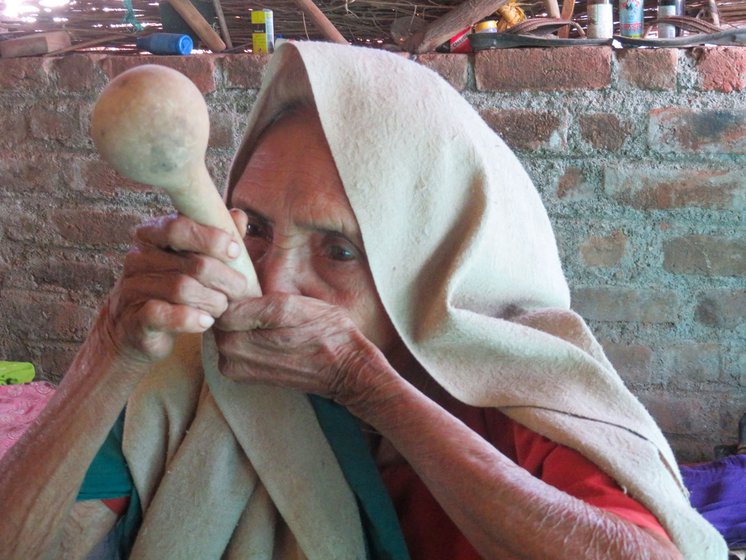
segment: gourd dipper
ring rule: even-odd
[[[115,77],[102,92],[92,112],[91,136],[99,153],[116,171],[127,178],[165,190],[170,197],[177,211],[201,224],[217,227],[232,234],[241,248],[241,254],[229,264],[247,277],[250,295],[261,295],[256,275],[242,239],[205,166],[205,158],[209,134],[209,115],[203,96],[191,80],[178,71],[160,65],[146,64],[128,70]]]

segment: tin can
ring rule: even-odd
[[[474,33],[497,33],[497,20],[486,20],[478,22],[474,26]]]
[[[270,9],[255,9],[251,11],[252,37],[252,49],[254,53],[272,53],[274,49],[274,40],[273,11]]]
[[[658,18],[684,15],[684,0],[659,0],[658,5]],[[681,33],[674,25],[668,24],[658,24],[658,37],[663,38],[673,38],[680,35]]]
[[[636,38],[642,37],[643,29],[643,0],[620,0],[619,8],[620,34],[625,37]]]
[[[613,15],[613,6],[610,0],[590,0],[587,5],[588,19],[587,36],[590,38],[611,38],[613,35],[614,20]]]

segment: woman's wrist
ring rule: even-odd
[[[347,363],[345,376],[348,383],[355,388],[347,399],[339,402],[347,407],[351,413],[372,426],[378,428],[380,424],[396,416],[396,409],[404,394],[414,389],[389,363],[383,353],[374,346],[370,344],[362,350],[356,353]]]

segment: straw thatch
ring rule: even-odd
[[[63,29],[71,30],[77,50],[115,47],[124,52],[134,49],[134,36],[162,29],[161,9],[155,0],[131,0],[132,10],[126,8],[125,0],[71,0],[70,4],[57,8],[42,8],[37,0],[26,0],[26,4],[40,6],[36,21],[27,22],[0,17],[0,28],[5,28],[12,34]],[[404,0],[316,0],[316,3],[347,40],[354,43],[366,43],[382,47],[395,48],[391,36],[392,24],[405,29],[429,22],[441,16],[459,4],[462,0],[434,0],[415,2]],[[252,9],[273,9],[275,33],[287,38],[320,39],[320,34],[291,0],[221,0],[229,34],[237,51],[249,50],[251,46],[251,32],[250,13]],[[746,0],[716,0],[721,24],[746,25]],[[708,0],[688,0],[687,15],[710,18],[707,10]],[[542,0],[521,0],[521,5],[529,17],[545,14]],[[587,0],[576,0],[573,18],[584,27],[587,23]],[[645,17],[648,22],[655,18],[656,0],[645,0]],[[194,4],[205,3],[202,7],[210,10],[213,0],[193,0]],[[132,22],[136,22],[143,28],[138,31]],[[216,20],[214,27],[219,33],[219,27]],[[0,11],[4,3],[0,0]],[[125,19],[129,15],[129,24]]]

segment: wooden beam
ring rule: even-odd
[[[71,41],[70,34],[66,31],[52,31],[43,33],[35,33],[17,38],[13,39],[8,39],[0,42],[0,57],[7,58],[41,55],[71,46]]]
[[[349,44],[333,24],[320,9],[316,6],[312,0],[294,0],[295,4],[307,15],[311,18],[314,24],[321,32],[325,38],[333,42],[343,44]]]
[[[213,52],[220,52],[226,49],[226,45],[220,37],[202,15],[189,0],[167,0],[174,9],[184,20],[187,24],[206,45]]]

